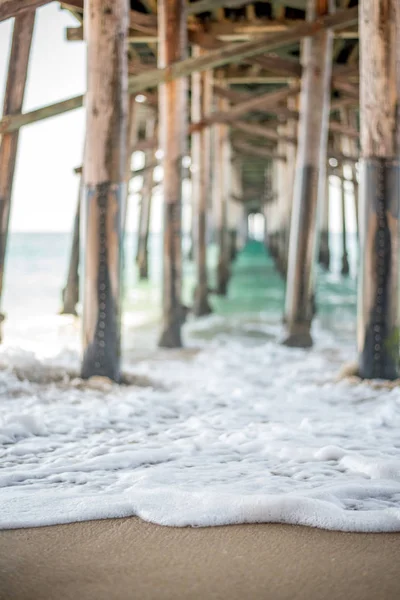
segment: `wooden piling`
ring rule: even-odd
[[[4,100],[3,117],[21,114],[26,83],[31,45],[35,19],[35,10],[28,10],[15,18],[13,31],[11,51],[9,59],[8,74]],[[9,133],[4,133],[0,139],[0,302],[2,297],[10,213],[13,183],[19,136],[19,130]],[[4,319],[4,315],[0,314],[0,324]],[[0,342],[2,337],[2,332],[0,327]]]
[[[349,275],[350,270],[348,257],[347,242],[347,230],[346,207],[346,193],[345,182],[346,182],[343,171],[343,167],[341,167],[339,172],[340,172],[339,180],[341,201],[342,232],[342,255],[341,274],[345,276]]]
[[[231,164],[231,195],[227,217],[228,219],[228,227],[230,234],[230,257],[232,262],[235,259],[239,248],[243,248],[246,242],[245,231],[244,233],[243,223],[245,216],[245,208],[243,202],[242,168],[241,163]]]
[[[298,135],[298,147],[294,188],[290,239],[285,310],[288,334],[283,343],[289,346],[309,347],[313,344],[310,332],[314,309],[313,272],[317,242],[318,202],[319,175],[321,162],[326,160],[326,144],[329,121],[333,36],[332,32],[328,31],[304,40],[302,58],[303,68]],[[307,21],[328,13],[328,0],[307,0]]]
[[[211,138],[209,129],[204,129],[200,132],[194,132],[191,139],[192,157],[192,188],[193,226],[194,254],[197,278],[193,307],[193,313],[197,316],[204,316],[212,312],[208,299],[209,290],[207,264],[207,217],[209,197],[211,190]],[[192,75],[191,98],[191,116],[193,122],[198,122],[210,114],[212,106],[212,72],[208,71],[202,73],[198,72]],[[194,55],[201,55],[200,49],[194,48]]]
[[[318,260],[320,265],[327,271],[329,271],[330,265],[330,243],[329,245],[330,231],[329,225],[330,217],[330,188],[329,175],[326,175],[325,186],[325,192],[324,196],[321,200],[321,214],[320,227],[321,227],[319,239],[319,253]]]
[[[288,182],[288,170],[286,161],[274,161],[273,169],[274,167],[278,216],[276,249],[277,255],[276,262],[277,268],[282,277],[286,277],[288,257],[287,248],[288,250],[288,214],[289,210],[288,201],[288,192],[287,188]],[[286,156],[286,148],[287,144],[285,138],[287,130],[285,125],[279,125],[277,129],[278,135],[277,154]]]
[[[137,262],[140,280],[148,279],[148,244],[150,228],[151,209],[154,181],[154,168],[144,170],[141,194],[141,200],[139,214],[139,228],[138,235]],[[146,138],[150,139],[154,136],[155,130],[155,118],[152,114],[146,121]],[[145,167],[154,164],[154,152],[150,150],[145,152]]]
[[[219,124],[214,127],[214,149],[213,168],[214,172],[213,177],[213,200],[215,219],[215,227],[218,250],[217,281],[217,293],[220,295],[226,295],[230,273],[229,264],[229,248],[227,226],[227,209],[229,189],[227,178],[227,174],[229,166],[228,149],[229,137],[229,131],[227,125]],[[225,98],[217,97],[217,111],[227,111],[229,107],[228,101]]]
[[[398,0],[360,0],[360,123],[361,160],[360,183],[360,270],[358,296],[358,331],[359,373],[361,377],[370,378],[397,379],[400,375],[399,344],[400,321],[399,282],[399,231],[400,163],[399,159],[400,143],[400,132],[398,107],[400,95],[400,8]]]
[[[62,292],[62,302],[63,304],[61,314],[70,314],[76,316],[77,314],[76,307],[79,301],[79,266],[80,254],[79,250],[80,242],[80,218],[81,204],[82,182],[82,177],[79,183],[77,206],[74,221],[70,257],[66,284]]]
[[[184,319],[184,311],[181,300],[182,258],[181,238],[182,222],[182,180],[183,176],[182,161],[186,151],[187,111],[187,97],[186,80],[182,77],[159,86],[159,126],[160,148],[163,153],[162,161],[164,172],[162,187],[164,199],[163,288],[163,321],[161,338],[158,344],[162,347],[182,347],[181,329]],[[158,67],[166,70],[174,64],[186,58],[187,44],[186,0],[159,0],[158,5],[159,43]]]
[[[120,380],[121,269],[123,245],[123,220],[125,216],[128,112],[128,78],[127,49],[128,5],[125,0],[85,0],[85,30],[87,42],[86,140],[83,172],[84,178],[84,190],[82,206],[81,249],[83,261],[83,357],[81,373],[83,378],[94,376],[105,376],[116,381]]]

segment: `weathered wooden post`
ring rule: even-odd
[[[346,181],[352,181],[352,186],[353,198],[355,213],[356,228],[357,240],[359,236],[358,222],[359,224],[358,195],[358,187],[357,174],[355,165],[346,167],[346,172],[352,172],[350,176],[345,177],[345,169],[341,168],[340,170]],[[345,135],[341,135],[341,144],[338,144],[338,150],[342,152],[345,155],[357,156],[359,153],[358,145],[355,139]],[[340,110],[340,119],[343,126],[356,130],[358,126],[355,112],[348,107],[345,107]],[[343,262],[344,269],[346,269],[345,261]]]
[[[341,205],[342,227],[342,258],[341,275],[349,275],[350,268],[349,266],[347,246],[347,236],[346,213],[346,194],[345,181],[346,181],[344,176],[343,167],[339,168],[339,181],[341,196]]]
[[[272,257],[274,253],[273,244],[274,221],[275,211],[275,204],[276,198],[273,186],[273,169],[272,160],[267,160],[264,171],[264,185],[265,189],[264,194],[264,207],[265,229],[265,245],[268,249],[268,250]]]
[[[187,95],[186,80],[182,77],[159,86],[159,126],[160,148],[163,153],[164,176],[162,185],[164,198],[163,291],[163,327],[159,345],[163,347],[178,347],[182,346],[181,335],[181,328],[184,318],[184,312],[181,300],[182,251],[181,244],[182,183],[183,173],[182,160],[186,150],[187,112]],[[165,68],[187,57],[187,45],[186,1],[182,0],[159,0],[158,5],[159,41],[159,51],[158,60],[160,68]]]
[[[154,151],[148,150],[145,154],[145,171],[143,174],[143,178],[141,194],[141,200],[139,216],[138,248],[137,251],[137,261],[139,272],[139,279],[148,279],[148,243],[150,227],[151,207],[154,182],[154,169],[150,167],[154,162]],[[146,122],[146,138],[150,139],[154,137],[155,129],[155,117],[151,115]]]
[[[399,298],[399,216],[400,181],[399,142],[400,134],[398,109],[400,94],[400,8],[398,0],[360,0],[360,128],[361,150],[360,199],[360,241],[361,257],[358,299],[358,329],[359,373],[364,378],[397,379],[400,375],[399,346],[400,309]]]
[[[287,277],[287,271],[290,236],[291,220],[293,197],[293,192],[295,173],[297,149],[296,144],[287,142],[285,145],[286,165],[286,204],[285,227],[286,234],[285,245],[285,277]],[[289,118],[286,124],[286,135],[290,138],[295,139],[297,138],[298,128],[297,119]],[[298,110],[299,106],[299,94],[288,97],[287,104],[288,109],[292,111]],[[289,87],[296,88],[298,87],[297,79],[289,82]]]
[[[63,304],[61,314],[66,314],[77,315],[76,306],[79,301],[79,266],[80,254],[79,250],[80,242],[80,218],[81,204],[82,182],[82,175],[79,184],[77,206],[74,220],[72,240],[66,285],[62,292],[62,302]]]
[[[231,175],[231,197],[229,201],[229,206],[227,218],[228,220],[228,227],[230,234],[230,258],[232,262],[235,259],[237,254],[238,248],[242,248],[245,244],[243,225],[244,215],[245,211],[243,201],[242,170],[241,162],[233,164],[231,163],[230,169]]]
[[[329,224],[330,218],[330,190],[329,175],[326,175],[325,188],[325,193],[321,201],[321,215],[319,247],[319,263],[324,269],[328,271],[330,267],[330,246],[329,242],[330,232]]]
[[[128,7],[126,0],[85,0],[85,29],[87,41],[86,139],[83,171],[84,179],[84,190],[82,206],[81,249],[83,268],[83,348],[82,377],[105,376],[116,381],[120,379],[121,268],[123,245],[123,221],[125,216],[128,112],[128,76],[127,53]]]
[[[35,17],[35,10],[30,10],[15,18],[14,23],[11,52],[9,58],[8,75],[4,99],[3,116],[20,114],[22,110],[29,60]],[[2,296],[9,223],[14,172],[15,168],[19,134],[19,130],[3,134],[0,139],[0,301]],[[4,315],[0,314],[0,324],[4,319]],[[2,336],[0,327],[0,342]]]
[[[328,30],[304,40],[302,59],[303,67],[298,136],[298,145],[294,188],[290,239],[285,310],[288,334],[284,342],[288,346],[308,347],[312,345],[312,339],[310,331],[314,308],[313,295],[313,270],[315,259],[317,240],[319,174],[321,163],[326,161],[326,150],[329,120],[331,85],[332,51],[333,39],[332,32]],[[307,0],[307,20],[328,13],[328,0]]]
[[[352,188],[353,198],[355,213],[355,220],[357,240],[359,241],[359,189],[357,175],[357,170],[353,165],[352,170],[352,178],[351,176],[352,184]]]
[[[288,240],[288,191],[287,187],[288,183],[288,171],[286,161],[278,160],[274,162],[275,181],[277,198],[278,224],[276,245],[277,253],[277,267],[280,274],[284,277],[286,276],[288,255],[287,256]],[[285,157],[287,142],[283,139],[286,134],[286,125],[278,125],[277,130],[279,137],[277,145],[277,154]]]
[[[207,214],[209,199],[209,195],[211,191],[211,145],[210,128],[206,128],[198,132],[194,132],[191,139],[192,155],[192,204],[194,217],[193,224],[194,255],[196,264],[197,281],[194,298],[193,313],[197,316],[204,316],[212,312],[208,299],[209,288],[207,266]],[[200,121],[211,113],[212,103],[213,83],[211,70],[201,73],[196,71],[192,76],[191,99],[191,118],[194,123]],[[202,52],[196,47],[193,54],[199,56]]]
[[[221,295],[226,295],[230,273],[229,266],[229,248],[227,226],[227,206],[228,202],[229,186],[227,188],[227,173],[229,173],[229,158],[228,154],[229,134],[228,126],[224,124],[219,124],[214,127],[215,138],[214,139],[214,146],[215,150],[213,164],[214,173],[213,182],[213,200],[215,219],[215,226],[219,253],[217,269],[217,293]],[[218,97],[216,111],[227,111],[229,108],[229,102],[224,98]]]

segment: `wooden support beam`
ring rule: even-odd
[[[233,140],[233,147],[238,151],[246,155],[251,156],[262,158],[271,159],[279,161],[286,161],[286,157],[285,154],[277,154],[276,152],[265,147],[257,146],[247,142],[238,140]]]
[[[340,187],[341,203],[342,230],[342,255],[341,274],[345,276],[349,275],[350,269],[348,257],[347,242],[347,225],[346,204],[345,183],[346,179],[345,179],[343,171],[343,167],[341,167],[341,176],[339,182]]]
[[[266,54],[262,56],[256,56],[244,59],[241,63],[269,70],[273,73],[299,77],[301,74],[301,66],[297,60],[278,56],[274,54]],[[189,39],[191,43],[209,51],[214,50],[222,49],[226,47],[226,43],[222,41],[212,34],[212,25],[205,30],[189,30]]]
[[[139,277],[141,280],[149,278],[149,264],[148,257],[149,253],[148,244],[150,228],[151,209],[154,180],[154,170],[155,166],[154,159],[154,151],[148,150],[145,154],[145,167],[143,170],[143,178],[141,194],[141,199],[139,215],[138,241],[137,258],[137,262],[139,273]],[[152,139],[154,135],[156,126],[155,116],[151,115],[146,122],[146,138]]]
[[[290,346],[310,347],[313,343],[310,332],[314,309],[313,274],[317,241],[318,196],[322,186],[320,175],[325,176],[329,119],[329,107],[331,92],[331,80],[333,37],[331,32],[322,32],[317,35],[304,41],[302,60],[303,64],[302,87],[300,103],[300,117],[298,133],[298,146],[293,197],[293,203],[289,251],[285,313],[288,335],[283,344]],[[328,10],[328,1],[307,0],[307,19],[311,21]],[[325,179],[322,187],[325,192]]]
[[[329,175],[327,172],[325,189],[325,193],[321,201],[321,210],[320,233],[319,246],[318,263],[328,272],[330,268],[330,224],[330,184]]]
[[[286,126],[282,124],[277,127],[278,139],[276,150],[278,154],[285,156],[285,161],[274,161],[273,166],[277,200],[278,221],[277,236],[277,250],[276,265],[279,272],[286,279],[288,256],[288,214],[289,210],[287,189],[288,181],[288,166],[286,162],[286,143],[284,139],[286,131]]]
[[[286,125],[286,171],[286,176],[287,180],[286,185],[286,205],[287,207],[285,229],[287,233],[286,238],[286,264],[288,261],[291,223],[293,200],[293,192],[295,176],[297,150],[298,132],[298,123],[296,119],[292,118],[288,118]],[[297,110],[299,105],[299,93],[295,96],[289,96],[287,103],[287,108],[293,111]],[[290,84],[293,88],[297,85],[297,81],[293,80]],[[296,140],[296,144],[288,143],[291,138]],[[285,278],[287,275],[287,263],[286,265]]]
[[[128,34],[128,42],[131,44],[152,44],[157,43],[158,39],[154,33],[147,33],[133,29],[129,29]],[[84,33],[83,26],[67,27],[65,30],[65,37],[66,41],[72,41],[72,42],[84,40]],[[142,72],[145,70],[144,68]]]
[[[229,131],[227,126],[223,124],[217,124],[214,129],[214,135],[213,186],[214,225],[218,248],[217,281],[216,291],[220,295],[226,295],[230,273],[229,266],[229,252],[227,222],[227,210],[228,198],[230,193],[227,187],[227,177],[230,176],[230,168],[228,152],[229,136]],[[228,107],[227,100],[218,97],[216,105],[218,114],[227,113]]]
[[[84,95],[80,95],[25,113],[9,115],[4,115],[0,122],[0,135],[18,131],[21,127],[55,116],[83,107]]]
[[[3,115],[18,115],[22,109],[26,83],[31,45],[35,19],[35,9],[23,13],[15,18],[13,31],[11,51],[9,59],[7,81],[4,100]],[[0,302],[2,297],[10,213],[13,183],[18,144],[19,132],[6,133],[2,136],[0,142]],[[0,315],[0,322],[4,320],[4,315]]]
[[[159,346],[172,348],[182,346],[181,327],[184,320],[184,313],[181,296],[182,274],[181,224],[182,198],[182,159],[186,152],[187,120],[187,103],[186,82],[184,78],[177,79],[173,78],[159,88],[159,118],[160,148],[163,153],[162,163],[164,170],[163,186],[164,208],[164,233],[163,256],[164,261],[163,278],[163,318],[162,331]],[[159,32],[160,40],[158,57],[160,72],[167,72],[186,58],[187,48],[186,7],[185,0],[161,0],[158,4]]]
[[[50,2],[52,0],[0,0],[0,22],[13,17],[17,18],[25,13],[36,9]]]
[[[243,248],[246,242],[246,238],[244,228],[244,222],[245,210],[242,202],[243,196],[242,173],[242,165],[239,161],[235,163],[231,162],[230,170],[231,184],[231,192],[230,197],[228,200],[229,204],[228,209],[228,228],[230,235],[230,258],[232,262],[236,257],[238,249]]]
[[[234,121],[231,126],[234,129],[256,137],[261,137],[275,143],[279,141],[297,146],[297,137],[285,135],[282,131],[279,134],[277,126],[269,126],[264,124],[241,121]]]
[[[261,110],[263,111],[275,106],[284,100],[290,95],[298,93],[298,89],[285,87],[276,91],[250,97],[249,99],[239,103],[232,107],[225,102],[226,110],[218,110],[209,117],[197,124],[193,126],[193,130],[197,131],[216,123],[228,123],[236,120],[242,115],[254,110]],[[223,95],[219,95],[221,99]],[[216,89],[214,85],[214,90]]]
[[[216,9],[224,7],[229,8],[239,8],[252,3],[255,0],[198,0],[197,2],[189,4],[187,8],[187,15],[194,15],[199,14],[204,12],[215,11]]]
[[[82,182],[82,178],[81,176],[78,192],[77,206],[74,221],[71,244],[69,264],[66,284],[62,292],[62,305],[61,314],[70,314],[76,316],[77,314],[76,307],[79,301],[79,268],[80,254],[79,250],[80,240],[80,220],[81,204]]]
[[[193,225],[194,255],[197,279],[193,305],[193,313],[197,316],[202,316],[212,313],[208,298],[209,289],[207,263],[207,217],[211,184],[211,132],[209,128],[201,131],[192,133],[191,142],[192,162],[191,166]],[[212,72],[207,71],[202,73],[196,73],[192,74],[191,97],[191,114],[192,122],[197,122],[209,115],[212,108]],[[202,51],[196,47],[193,52],[199,56]]]
[[[123,222],[126,198],[126,167],[128,112],[127,80],[128,76],[127,53],[128,6],[125,0],[87,0],[85,15],[85,29],[87,37],[88,75],[86,102],[86,138],[84,162],[84,188],[82,212],[84,239],[82,240],[84,273],[83,284],[83,357],[81,373],[83,378],[94,376],[105,376],[116,381],[120,381],[120,365],[121,345],[120,338],[121,316],[121,272],[123,241]]]
[[[398,107],[400,95],[400,6],[398,0],[360,0],[360,139],[361,143],[360,206],[360,266],[358,300],[358,330],[359,374],[364,378],[398,379],[400,375],[399,340],[400,325],[399,280],[400,213],[399,209],[400,185],[400,132]]]
[[[223,48],[209,51],[205,56],[196,57],[176,62],[169,67],[150,71],[131,79],[129,86],[131,93],[137,93],[143,90],[172,80],[176,78],[187,76],[197,70],[201,71],[219,67],[234,62],[238,62],[250,57],[270,52],[290,43],[298,41],[307,36],[314,36],[327,29],[334,29],[343,25],[357,23],[358,17],[358,7],[336,12],[338,13],[302,23],[290,30],[273,34],[267,34],[248,42],[228,44]]]

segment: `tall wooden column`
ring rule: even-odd
[[[349,275],[350,270],[348,258],[347,241],[347,230],[346,207],[346,191],[345,184],[346,180],[344,175],[343,166],[339,170],[339,180],[341,200],[342,231],[342,258],[341,275]]]
[[[68,268],[67,281],[65,287],[62,292],[62,300],[63,304],[61,314],[66,314],[77,315],[76,308],[79,301],[79,265],[80,225],[81,200],[82,186],[82,175],[79,184],[77,206],[74,221],[69,264]]]
[[[400,318],[399,287],[399,253],[400,179],[399,142],[400,134],[398,106],[400,98],[400,10],[398,0],[360,0],[360,129],[361,148],[360,201],[360,240],[361,258],[358,297],[358,330],[359,374],[365,378],[397,379],[400,375],[399,346]]]
[[[221,124],[217,124],[214,129],[215,134],[214,143],[214,156],[213,165],[214,171],[213,184],[213,200],[215,219],[215,225],[217,244],[219,249],[217,271],[217,293],[224,296],[227,292],[227,287],[230,273],[229,266],[229,248],[227,226],[227,211],[229,188],[227,185],[227,175],[229,166],[228,143],[229,130],[227,125]],[[218,97],[216,111],[227,111],[229,108],[228,100]]]
[[[317,239],[319,174],[322,161],[326,162],[326,150],[330,103],[333,36],[331,31],[324,31],[311,38],[305,38],[302,59],[303,69],[300,104],[300,116],[298,132],[298,145],[293,200],[289,253],[285,311],[288,335],[284,342],[288,346],[308,347],[313,344],[310,331],[314,305],[313,298],[313,271],[315,260]],[[307,19],[311,20],[328,12],[328,0],[307,0]]]
[[[210,129],[206,128],[192,134],[191,144],[192,148],[192,204],[194,215],[193,223],[194,227],[194,253],[196,265],[197,281],[194,299],[193,312],[196,316],[203,316],[212,313],[208,298],[209,288],[207,266],[207,217],[209,197],[211,190],[211,144]],[[191,116],[193,122],[199,122],[210,114],[212,106],[212,71],[197,72],[192,75],[191,100]],[[198,56],[202,53],[200,49],[196,48],[194,54]]]
[[[178,79],[159,86],[159,127],[160,147],[163,152],[163,162],[164,176],[162,185],[164,198],[163,289],[163,327],[159,345],[163,347],[178,347],[182,346],[181,335],[181,328],[184,318],[181,296],[182,276],[182,185],[183,173],[182,160],[186,150],[187,112],[187,92],[185,79]],[[164,68],[187,57],[187,44],[186,2],[182,0],[159,0],[158,5],[159,52],[158,61],[160,68]]]
[[[287,277],[287,271],[290,236],[291,221],[293,198],[293,192],[295,173],[297,150],[297,144],[288,142],[285,146],[286,162],[286,205],[285,228],[286,233],[285,248],[285,277]],[[297,120],[292,118],[287,120],[286,127],[286,135],[291,138],[297,139],[298,127]],[[287,102],[288,109],[294,111],[299,109],[299,94],[293,96],[289,96]],[[288,83],[291,88],[299,86],[297,80],[293,80]]]
[[[329,271],[330,265],[330,243],[329,245],[330,231],[329,225],[330,217],[330,188],[329,175],[327,175],[325,182],[325,192],[324,196],[321,200],[321,211],[319,249],[319,255],[318,259],[320,264],[325,270]]]
[[[278,213],[277,248],[277,268],[282,277],[286,277],[288,255],[287,251],[288,243],[288,199],[287,195],[288,175],[288,171],[286,161],[276,160],[274,164],[276,187]],[[286,134],[286,126],[280,125],[276,129],[279,136],[276,153],[285,157],[287,142],[283,138]]]
[[[35,17],[35,11],[25,11],[21,16],[15,17],[14,24],[11,52],[9,59],[8,74],[4,101],[3,116],[20,114],[22,110],[29,60]],[[2,296],[6,253],[13,182],[19,135],[19,130],[11,133],[5,133],[0,138],[0,301]],[[0,323],[5,317],[0,315]]]
[[[154,183],[154,170],[151,166],[154,161],[154,151],[148,150],[145,154],[145,171],[143,175],[140,210],[139,215],[139,233],[138,242],[137,261],[139,272],[139,279],[148,279],[148,243],[150,227],[151,207]],[[146,138],[150,139],[154,137],[155,129],[155,116],[149,116],[146,122]]]
[[[228,220],[228,227],[231,239],[230,244],[231,260],[235,259],[238,249],[243,247],[245,244],[245,238],[243,229],[244,213],[245,213],[243,201],[242,174],[242,166],[240,162],[236,162],[233,164],[231,163],[230,171],[231,175],[231,196],[229,202],[229,206],[227,218]]]
[[[83,350],[82,377],[105,376],[118,381],[120,376],[121,267],[123,246],[123,220],[125,216],[128,112],[128,81],[127,48],[128,6],[126,0],[85,0],[85,29],[87,40],[86,140],[83,172],[84,176],[84,190],[82,206],[81,253],[83,261]]]

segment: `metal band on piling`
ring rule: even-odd
[[[399,283],[399,222],[400,184],[400,160],[381,158],[368,158],[361,161],[361,204],[363,208],[364,222],[361,229],[361,254],[362,258],[359,297],[359,321],[358,340],[360,377],[367,378],[397,379],[400,375],[399,344],[400,312],[398,307]]]

